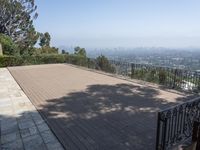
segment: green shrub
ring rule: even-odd
[[[88,58],[88,68],[90,68],[95,69],[97,64],[96,60],[94,59],[92,59]]]
[[[166,80],[166,72],[163,70],[159,70],[159,82],[160,84],[164,84]]]
[[[110,73],[115,73],[116,71],[115,67],[109,62],[108,58],[107,58],[103,55],[102,55],[96,58],[97,65],[97,68],[96,69],[104,71]]]
[[[23,64],[23,59],[21,57],[13,56],[0,56],[0,67],[14,66],[18,66]]]
[[[43,55],[37,55],[31,56],[27,55],[19,56],[4,56],[6,55],[0,56],[0,67],[18,66],[27,65],[45,64],[60,63],[68,63],[80,66],[88,67],[89,68],[96,69],[111,73],[115,73],[116,72],[115,67],[111,65],[107,58],[105,56],[101,56],[96,59],[91,59],[84,56],[77,55],[71,54],[73,55],[63,54],[48,54]]]
[[[58,55],[54,54],[56,55],[44,55],[28,56],[0,56],[0,67],[17,66],[26,65],[43,64],[60,63],[65,63],[66,61],[66,59],[67,55],[62,55],[56,54]]]
[[[39,55],[34,58],[36,58],[36,62],[39,62],[41,64],[45,64],[60,63],[65,63],[65,59],[66,61],[65,57],[67,56],[63,55]]]
[[[83,56],[71,54],[72,55],[67,55],[66,60],[66,62],[72,64],[76,65],[83,66],[87,67],[88,65],[88,58]]]
[[[145,76],[145,80],[149,82],[155,82],[155,71],[153,70],[148,70],[150,71],[146,72]]]
[[[10,37],[3,34],[0,34],[0,43],[2,44],[3,52],[4,55],[15,55],[19,54],[18,48],[16,44],[14,43]]]
[[[79,56],[75,55],[61,54],[50,54],[46,55],[47,54],[43,55],[39,55],[31,56],[27,55],[21,56],[5,56],[7,55],[0,56],[0,67],[16,66],[27,65],[44,64],[61,63],[68,63],[81,66],[92,68],[95,68],[95,61],[86,57]]]

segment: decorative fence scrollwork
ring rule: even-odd
[[[156,150],[167,150],[171,148],[177,144],[188,139],[192,136],[192,130],[194,121],[200,121],[200,98],[196,98],[191,101],[186,102],[177,106],[164,110],[158,113],[158,118],[156,146]]]

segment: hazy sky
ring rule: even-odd
[[[120,46],[125,47],[151,46],[174,47],[186,47],[191,46],[196,47],[200,47],[200,0],[36,0],[36,4],[38,5],[39,18],[35,21],[36,29],[41,32],[48,31],[52,37],[52,44],[55,46],[59,46],[63,45],[68,46],[74,46],[79,45],[83,47],[116,47]]]

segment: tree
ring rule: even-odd
[[[86,52],[85,48],[81,48],[78,46],[79,47],[75,47],[74,50],[74,54],[79,56],[86,57]]]
[[[33,26],[33,20],[37,18],[38,14],[35,12],[37,8],[37,7],[34,0],[0,0],[0,33],[2,33],[10,37],[15,42],[20,42],[26,39],[28,36],[29,31],[32,30]]]
[[[115,73],[116,70],[115,69],[110,63],[108,59],[108,58],[103,55],[100,55],[100,56],[96,58],[97,64],[97,68],[95,68],[106,72],[112,73]]]
[[[65,54],[65,50],[61,50],[63,51],[60,53]]]
[[[78,46],[74,48],[74,54],[78,54],[78,52],[79,52],[81,48]]]
[[[64,50],[62,50],[61,53],[64,54],[70,54]]]
[[[28,54],[26,55],[31,55],[33,54],[35,50],[34,46],[37,42],[39,38],[40,34],[40,33],[37,32],[33,26],[32,29],[31,27],[27,34],[27,36],[24,40],[19,43],[18,44],[20,49],[20,53],[21,55]]]
[[[47,54],[58,54],[58,48],[54,47],[49,47],[45,46],[40,48],[35,48],[33,55],[34,53],[34,55]]]
[[[41,54],[45,54],[46,53],[47,54],[54,53],[58,54],[58,48],[52,47],[50,47],[51,36],[50,35],[48,32],[43,33],[45,34],[41,33],[40,34],[40,43],[38,44],[42,47],[41,48],[37,50],[40,51]]]
[[[0,43],[2,44],[3,52],[4,55],[14,55],[19,54],[18,47],[17,46],[12,40],[9,36],[2,34],[0,34]]]
[[[39,45],[42,47],[46,47],[44,46],[49,47],[50,47],[51,36],[50,35],[48,32],[43,33],[45,34],[41,33],[40,36],[40,41]]]
[[[50,47],[50,43],[51,37],[49,33],[47,32],[43,34],[38,33],[35,29],[33,24],[33,20],[37,18],[38,15],[36,11],[37,7],[35,4],[35,0],[0,0],[0,33],[1,33],[10,37],[13,42],[19,47],[21,56],[22,55],[32,55],[34,54],[47,52],[48,53],[58,53],[58,49],[54,47]],[[39,49],[33,47],[38,41],[39,37],[40,39],[40,44],[42,48],[43,49]],[[8,54],[13,54],[13,50],[11,48],[9,53],[8,51]]]

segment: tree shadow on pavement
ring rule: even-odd
[[[175,101],[171,102],[159,97],[160,91],[156,89],[148,87],[136,86],[132,84],[117,84],[115,85],[90,85],[85,90],[76,92],[68,93],[66,90],[66,96],[56,99],[50,99],[45,101],[45,103],[35,104],[38,109],[56,135],[66,148],[75,150],[81,149],[85,150],[102,149],[110,150],[113,149],[118,150],[127,149],[146,150],[155,149],[155,143],[157,116],[157,112],[162,109],[172,106],[182,101],[182,98],[177,98]]]

